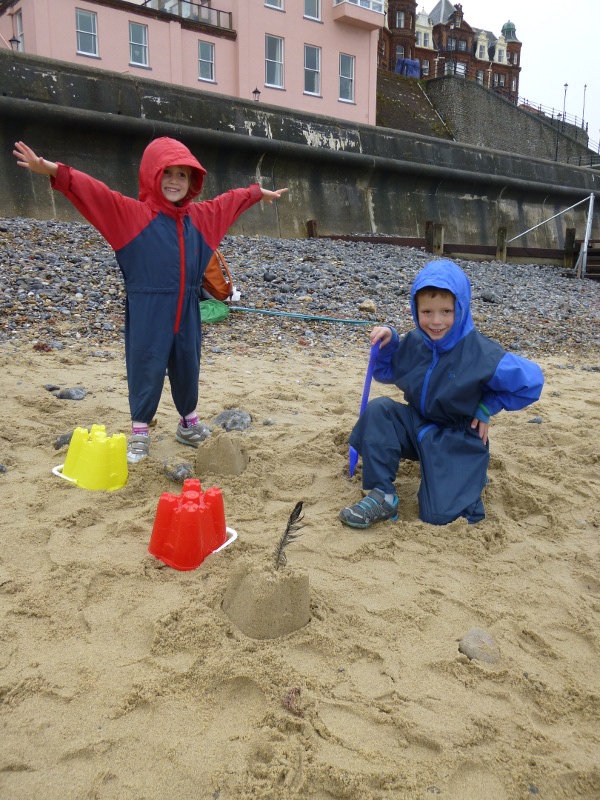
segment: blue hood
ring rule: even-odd
[[[470,282],[464,272],[453,262],[449,260],[439,260],[427,264],[418,274],[411,288],[410,299],[411,310],[415,324],[427,346],[432,350],[434,342],[419,327],[415,299],[416,292],[426,287],[433,287],[448,290],[455,295],[455,318],[453,326],[443,339],[436,342],[436,348],[440,353],[451,349],[474,328],[470,310],[471,290]]]

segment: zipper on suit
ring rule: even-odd
[[[432,373],[439,359],[437,348],[435,344],[433,344],[432,353],[432,359],[425,376],[422,388],[420,400],[420,405],[421,415],[427,419],[427,415],[425,409],[425,404],[429,381]]]
[[[184,231],[183,218],[179,215],[176,221],[178,238],[180,261],[180,280],[179,295],[175,322],[174,333],[177,334],[179,329],[185,292],[186,269],[185,264],[185,252]]]

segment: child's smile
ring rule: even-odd
[[[433,297],[422,296],[418,298],[418,306],[417,310],[419,326],[433,341],[439,341],[449,332],[454,322],[455,315],[454,300],[441,295],[437,295]]]
[[[166,199],[171,203],[176,204],[185,198],[189,190],[190,182],[190,168],[186,166],[171,166],[165,168],[161,180],[161,189]]]

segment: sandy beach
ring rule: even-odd
[[[64,461],[67,447],[55,450],[57,436],[101,422],[109,434],[129,432],[123,349],[118,344],[95,356],[86,342],[44,352],[25,340],[1,349],[3,392],[0,438],[3,546],[0,551],[0,797],[4,800],[237,800],[244,798],[324,800],[414,800],[437,796],[451,800],[519,800],[536,796],[548,800],[600,797],[600,767],[599,382],[597,353],[539,359],[547,380],[541,400],[522,412],[499,415],[492,421],[490,483],[485,491],[486,521],[471,527],[462,520],[441,528],[419,522],[417,512],[418,465],[403,464],[399,475],[400,519],[358,534],[337,521],[338,509],[360,498],[360,469],[349,479],[347,438],[358,411],[369,344],[354,344],[343,354],[323,358],[317,345],[249,347],[235,337],[236,318],[211,329],[200,384],[203,419],[210,423],[223,409],[243,409],[253,417],[247,432],[216,430],[198,452],[175,442],[176,415],[166,385],[152,437],[151,457],[130,469],[126,486],[113,492],[85,490],[57,477],[51,469]],[[161,493],[182,492],[163,466],[187,462],[204,489],[222,489],[227,523],[239,536],[233,544],[187,573],[168,567],[147,551]],[[293,623],[295,609],[272,604],[259,621],[272,638],[249,637],[222,604],[234,586],[259,575],[264,583],[298,579],[308,585],[309,621],[283,635],[277,626],[284,612]],[[301,536],[287,547],[287,566],[275,571],[273,553],[296,503],[302,500],[305,514]],[[491,635],[498,657],[493,663],[459,652],[459,640],[474,627]],[[45,386],[85,387],[84,400],[59,400]]]

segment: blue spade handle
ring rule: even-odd
[[[359,414],[359,418],[364,411],[368,402],[370,390],[377,353],[380,346],[380,342],[376,342],[371,347],[363,391]],[[350,477],[352,477],[358,461],[358,453],[351,445],[349,448],[349,471]]]

